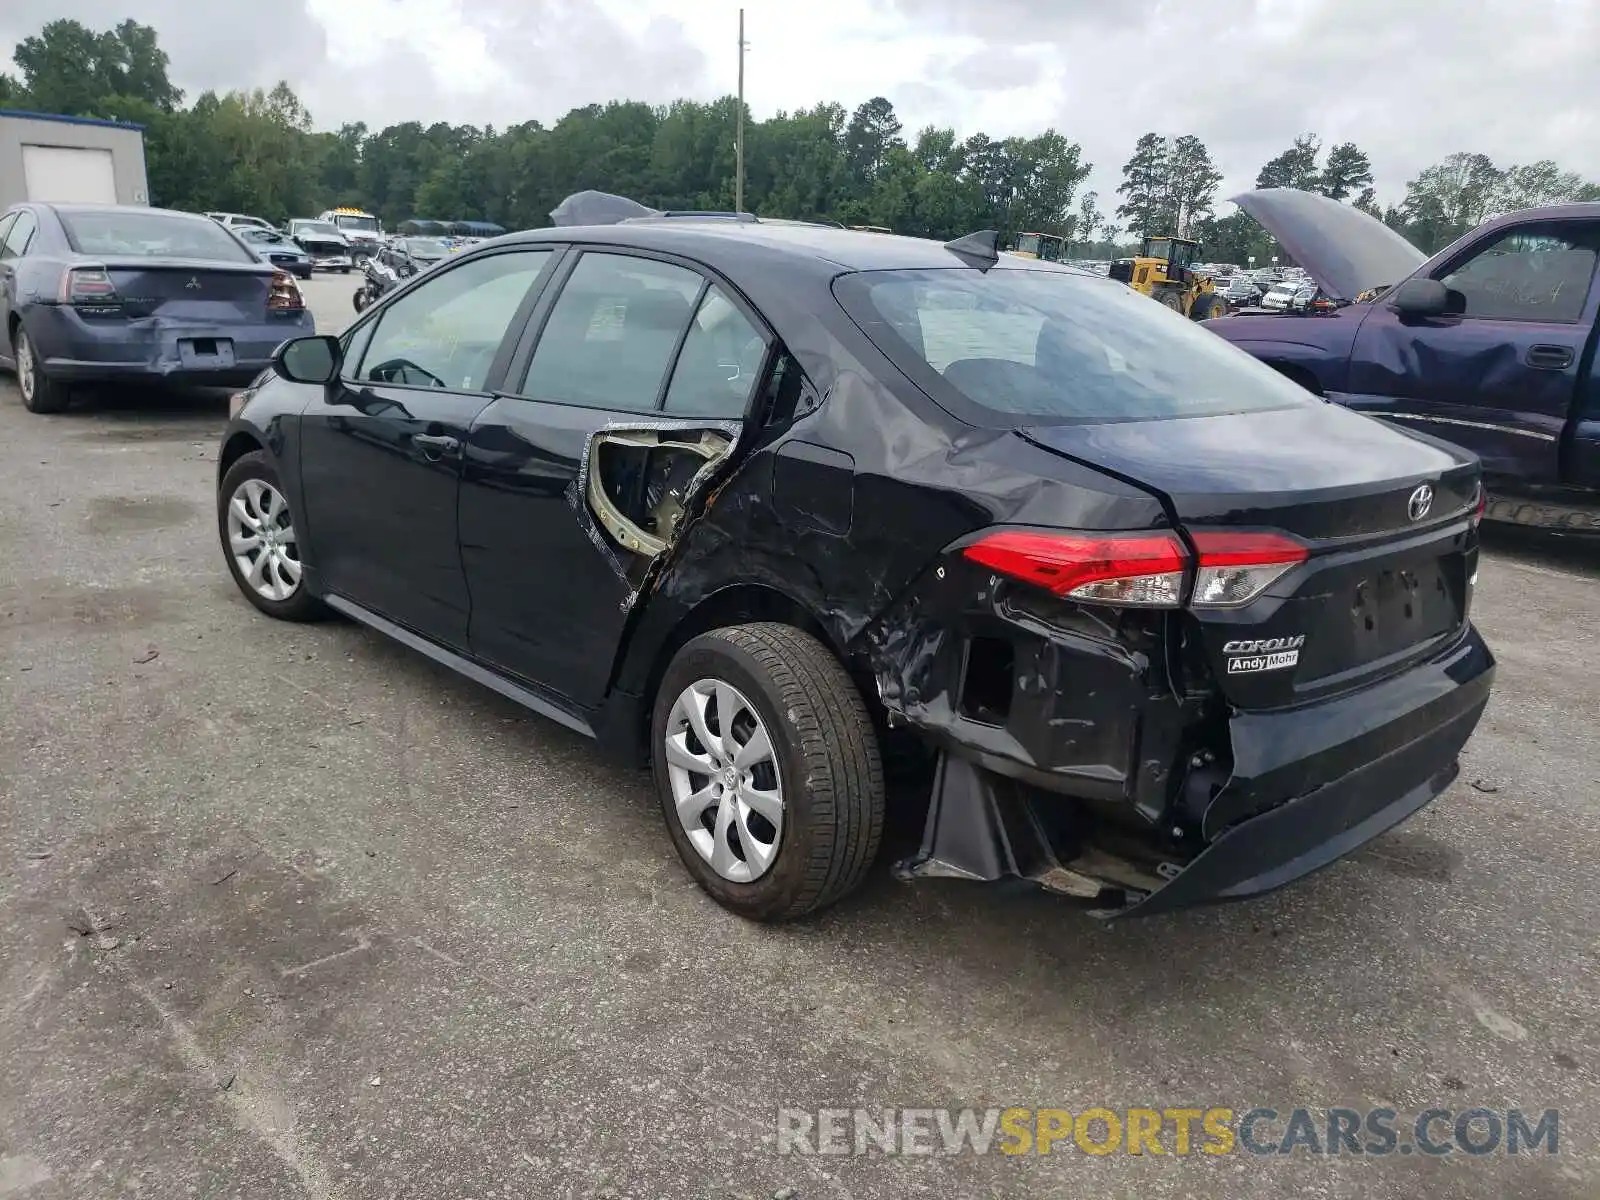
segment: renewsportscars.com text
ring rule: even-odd
[[[1039,1155],[1066,1153],[1170,1156],[1250,1154],[1257,1155],[1424,1155],[1555,1154],[1559,1152],[1559,1109],[1529,1115],[1518,1109],[1429,1109],[1407,1115],[1390,1108],[1300,1107],[1281,1112],[1275,1108],[1185,1107],[1111,1109],[1097,1106],[1075,1111],[1064,1108],[837,1108],[777,1110],[776,1145],[778,1154],[857,1155]]]

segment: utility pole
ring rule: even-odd
[[[738,87],[736,125],[736,192],[735,211],[740,213],[744,212],[744,186],[745,178],[744,155],[744,62],[747,45],[744,34],[744,9],[740,7],[738,17],[739,34],[738,43],[739,56],[738,63]]]

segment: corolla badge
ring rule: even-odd
[[[1433,498],[1433,490],[1430,485],[1424,484],[1415,489],[1410,495],[1407,506],[1408,515],[1411,521],[1419,521],[1426,517],[1431,509]]]
[[[185,285],[187,289],[196,290],[201,288],[201,284],[197,277],[191,277]]]

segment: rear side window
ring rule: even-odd
[[[74,249],[81,253],[99,255],[194,258],[231,262],[255,262],[255,258],[225,230],[209,219],[154,211],[143,212],[117,209],[75,211],[59,210],[58,216]]]
[[[665,398],[664,410],[678,416],[742,418],[766,357],[766,340],[719,287],[714,285],[708,288],[695,314]]]
[[[954,268],[913,271],[861,272],[841,277],[834,286],[841,304],[879,349],[937,401],[961,418],[988,425],[1095,423],[1156,420],[1245,412],[1321,403],[1303,389],[1203,328],[1116,282],[1071,272]]]
[[[26,250],[37,227],[37,220],[31,212],[25,210],[18,213],[15,220],[0,241],[0,259],[10,259],[20,257]]]
[[[636,411],[653,411],[673,357],[690,323],[705,280],[695,271],[660,261],[608,253],[586,252],[574,268],[548,318],[519,393],[529,399],[597,408]]]

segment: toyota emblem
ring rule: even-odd
[[[1424,519],[1431,509],[1433,497],[1433,490],[1431,485],[1423,484],[1415,489],[1411,494],[1408,501],[1407,509],[1410,520],[1414,522]]]

